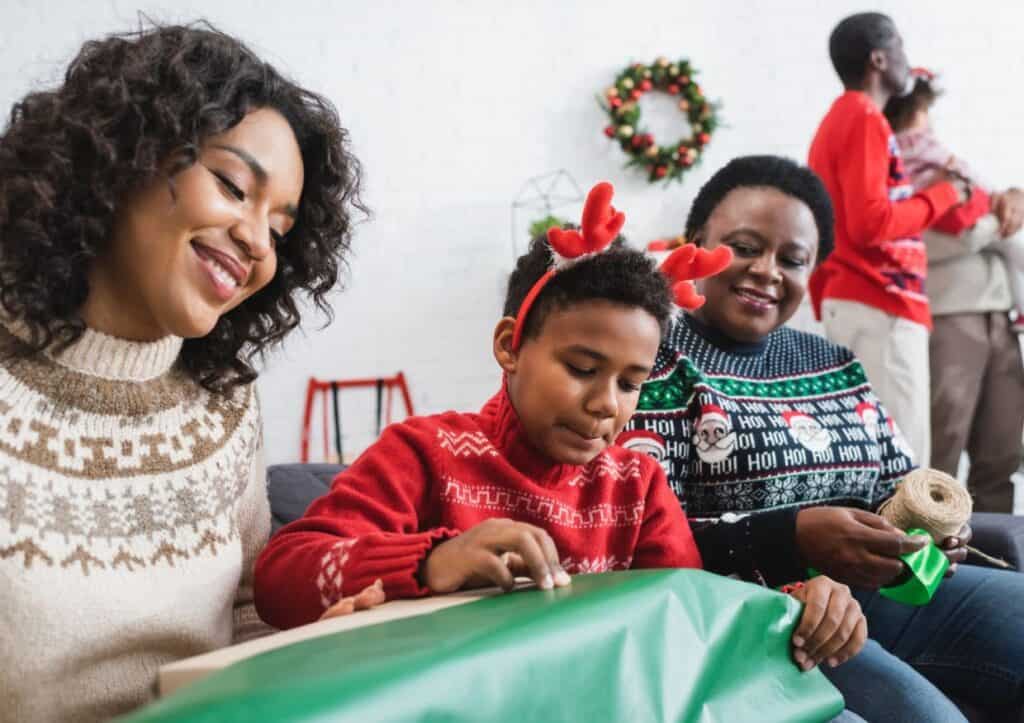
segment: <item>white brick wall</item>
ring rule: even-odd
[[[564,166],[585,186],[604,177],[617,184],[617,203],[628,212],[626,233],[638,243],[677,232],[698,185],[729,158],[742,153],[773,152],[803,159],[814,127],[840,89],[827,60],[827,33],[841,16],[864,8],[859,2],[721,0],[638,2],[365,2],[270,2],[262,0],[97,3],[5,0],[0,16],[0,106],[7,107],[36,82],[54,79],[83,39],[131,25],[139,8],[154,18],[170,20],[204,16],[242,37],[300,81],[334,99],[366,169],[366,197],[376,216],[359,230],[346,293],[337,298],[335,323],[324,331],[312,323],[269,362],[261,383],[266,418],[267,460],[272,463],[296,459],[305,378],[407,372],[419,411],[477,408],[496,387],[499,377],[490,355],[490,334],[499,312],[504,278],[510,268],[509,204],[527,177]],[[1024,183],[1024,146],[1017,140],[1024,95],[1015,90],[1024,60],[1016,46],[1024,20],[1024,4],[1003,2],[888,2],[875,3],[893,16],[904,33],[912,62],[943,70],[948,94],[937,108],[938,125],[949,142],[996,184]],[[651,61],[660,54],[691,57],[709,96],[723,99],[726,127],[714,138],[704,162],[681,186],[655,187],[623,168],[623,156],[600,132],[605,122],[593,98],[629,60]],[[366,444],[372,432],[372,393],[346,407],[349,450]]]

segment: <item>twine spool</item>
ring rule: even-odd
[[[910,472],[897,487],[895,494],[880,507],[879,514],[899,529],[904,530],[919,528],[927,530],[937,544],[948,537],[957,535],[970,518],[973,505],[972,500],[966,488],[950,476],[938,470],[920,468]]]

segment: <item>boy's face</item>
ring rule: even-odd
[[[514,321],[509,316],[501,320],[495,332],[495,356],[507,374],[510,398],[531,444],[552,460],[566,464],[585,465],[613,442],[635,411],[641,386],[651,371],[660,342],[660,330],[657,320],[646,310],[602,300],[592,300],[548,313],[537,336],[524,338],[518,353],[510,350]]]

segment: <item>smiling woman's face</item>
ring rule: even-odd
[[[726,244],[733,250],[733,263],[720,273],[697,283],[698,290],[706,297],[706,303],[694,313],[699,319],[737,341],[756,342],[786,322],[796,311],[804,297],[817,252],[819,237],[813,213],[805,203],[772,187],[742,187],[729,192],[717,206],[694,240],[707,249]]]
[[[206,336],[222,316],[267,285],[276,272],[276,246],[292,227],[302,193],[304,172],[300,149],[288,121],[273,109],[260,109],[247,114],[240,123],[223,133],[207,139],[200,150],[197,161],[170,179],[160,178],[130,196],[117,210],[111,244],[90,270],[90,292],[81,314],[89,326],[119,337],[148,341],[170,334],[190,338]]]

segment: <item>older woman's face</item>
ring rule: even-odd
[[[275,246],[293,225],[303,187],[304,172],[300,149],[288,121],[275,110],[262,109],[251,112],[225,133],[209,138],[200,150],[197,162],[173,176],[170,183],[163,177],[133,194],[117,209],[113,239],[107,252],[96,260],[90,272],[90,294],[82,313],[87,323],[103,331],[127,338],[147,340],[170,334],[191,338],[206,336],[222,316],[267,285],[277,269]]]
[[[697,283],[699,292],[706,296],[707,302],[695,313],[698,318],[736,340],[748,342],[758,341],[792,317],[802,301],[815,260],[819,240],[816,223],[810,208],[801,201],[770,187],[751,187],[734,189],[720,202],[695,240],[708,249],[725,244],[733,250],[734,260],[723,272]]]

